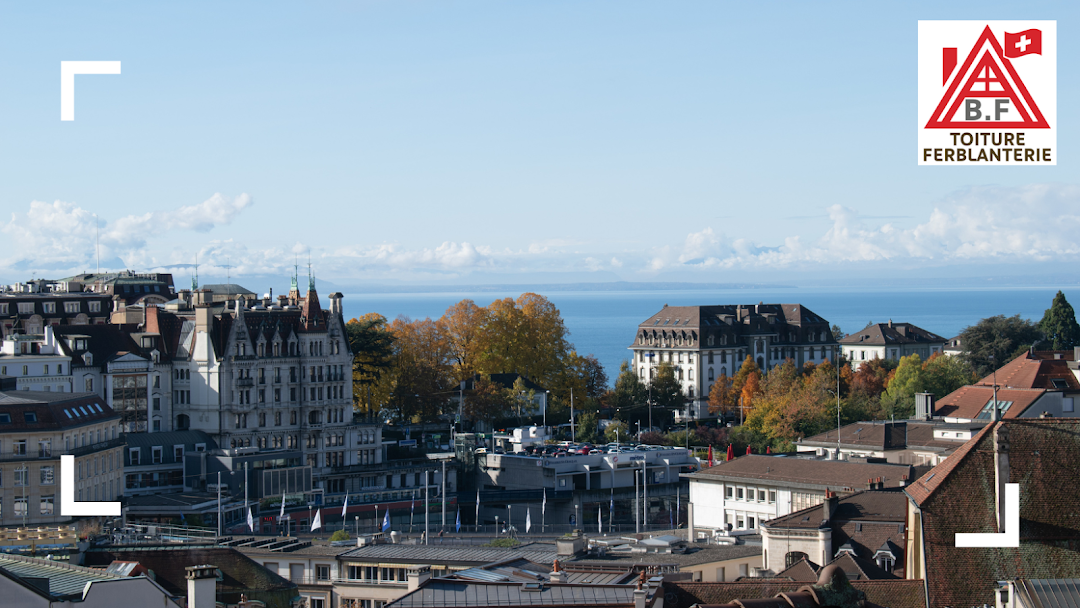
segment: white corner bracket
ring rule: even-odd
[[[75,74],[94,75],[117,75],[121,73],[121,61],[61,61],[61,121],[74,121],[74,112]]]
[[[1006,548],[1016,548],[1020,546],[1019,532],[1020,522],[1020,488],[1018,483],[1007,483],[1005,489],[1005,531],[1001,533],[955,533],[955,547]]]
[[[75,501],[75,482],[74,478],[75,464],[73,455],[60,455],[60,464],[61,498],[60,515],[66,517],[86,517],[105,516],[116,517],[121,515],[122,509],[121,503],[117,501]]]

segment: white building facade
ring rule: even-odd
[[[691,419],[708,418],[708,394],[716,380],[722,376],[733,377],[749,355],[762,370],[772,369],[790,358],[799,368],[808,363],[818,364],[836,359],[838,347],[827,321],[800,304],[758,304],[754,305],[667,306],[638,326],[635,340],[629,347],[632,352],[632,366],[642,382],[650,384],[660,363],[672,364],[688,403],[686,411],[676,414],[677,420],[687,414]]]

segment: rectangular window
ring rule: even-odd
[[[24,517],[28,515],[28,499],[25,497],[19,497],[14,500],[14,513],[15,517]]]
[[[747,500],[750,501],[755,501],[756,499],[756,492],[754,488],[749,488],[747,491]]]
[[[24,315],[29,314],[33,314],[34,310],[34,303],[29,303],[22,302],[18,303],[18,313]]]
[[[27,451],[27,442],[24,438],[23,440],[17,440],[13,442],[13,454],[18,456],[22,455],[26,455]]]
[[[89,306],[89,312],[94,313],[100,312],[100,301],[92,301],[88,302]]]
[[[50,465],[40,467],[40,485],[54,485],[55,481],[54,472],[54,467]]]
[[[140,466],[140,448],[129,448],[129,461],[131,466]]]
[[[174,461],[178,463],[183,462],[185,449],[183,445],[174,445]]]
[[[725,494],[727,499],[729,499],[733,498],[734,491],[734,487],[729,485],[728,484],[725,488]]]
[[[776,491],[774,490],[770,490],[768,496],[768,502],[771,504],[776,502]]]
[[[152,464],[162,464],[162,447],[158,446],[154,446],[152,449]]]
[[[53,515],[54,511],[54,496],[50,495],[46,496],[42,496],[40,499],[40,515]]]
[[[326,565],[316,565],[316,579],[322,581],[326,581],[330,580],[330,566]]]
[[[14,469],[14,486],[28,486],[28,466],[19,466]]]
[[[742,487],[738,487],[736,491],[736,495],[737,499],[742,500],[744,497],[744,490]]]
[[[72,314],[77,314],[79,311],[79,302],[64,302],[65,313]]]

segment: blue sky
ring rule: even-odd
[[[532,280],[810,281],[845,274],[1032,274],[1069,271],[1067,261],[1079,253],[1080,185],[1076,177],[1076,7],[1066,3],[880,3],[588,2],[383,2],[304,3],[6,3],[0,11],[0,202],[0,278],[12,281],[94,268],[94,217],[100,216],[102,266],[144,270],[191,262],[198,253],[204,276],[280,274],[310,254],[318,275],[341,282],[517,282]],[[920,167],[916,165],[916,48],[918,19],[1057,19],[1059,164],[1054,167]],[[76,121],[59,121],[59,61],[120,60],[122,75],[76,77]]]

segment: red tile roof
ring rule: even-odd
[[[1069,360],[1065,359],[1042,358],[1042,353],[1025,353],[1007,363],[996,371],[996,381],[999,386],[1014,388],[1050,389],[1067,389],[1080,390],[1080,384],[1069,368]],[[976,384],[990,386],[994,385],[995,374],[990,374]],[[1054,380],[1058,380],[1058,384],[1063,386],[1055,386]]]
[[[968,385],[956,390],[937,402],[935,416],[974,420],[993,399],[994,395],[992,386],[974,385]],[[1019,417],[1023,413],[1046,392],[1045,389],[1033,389],[999,388],[997,400],[1012,403],[1002,417],[1007,419]]]
[[[665,582],[664,586],[666,593],[665,608],[689,608],[695,604],[706,605],[729,604],[740,598],[771,598],[780,593],[795,593],[805,582],[774,579],[744,579],[737,582],[711,583]],[[889,608],[926,608],[923,580],[888,580],[850,581],[852,587],[865,593],[868,603]]]

